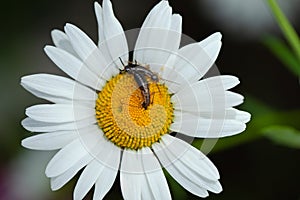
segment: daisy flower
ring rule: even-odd
[[[48,100],[51,104],[34,105],[26,109],[27,118],[22,121],[23,127],[29,131],[42,133],[22,140],[22,145],[27,148],[38,150],[59,150],[47,165],[45,173],[51,180],[51,190],[59,190],[83,168],[74,190],[74,199],[83,199],[92,187],[95,187],[93,199],[103,199],[112,186],[119,171],[122,194],[125,199],[172,199],[162,168],[166,170],[172,177],[188,191],[200,197],[208,197],[208,191],[218,193],[222,191],[217,168],[203,153],[186,142],[175,136],[177,132],[191,137],[208,138],[218,138],[233,135],[241,132],[246,128],[245,124],[250,118],[249,113],[232,108],[243,102],[243,96],[227,90],[239,84],[238,78],[228,75],[203,78],[215,61],[221,48],[221,33],[215,33],[199,43],[190,44],[180,48],[182,20],[181,15],[173,14],[168,1],[161,1],[151,10],[140,29],[132,54],[126,35],[121,25],[114,15],[111,2],[104,0],[102,6],[95,2],[95,11],[98,24],[99,40],[97,45],[82,31],[74,25],[66,24],[63,32],[58,30],[51,31],[55,46],[45,46],[45,52],[54,63],[72,79],[60,76],[47,74],[38,74],[22,77],[21,84],[24,88],[36,96]]]

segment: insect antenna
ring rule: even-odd
[[[120,56],[119,59],[124,68],[125,68],[125,65]]]
[[[166,82],[175,83],[173,84],[181,85],[177,82],[173,81],[167,79],[159,78],[162,80]]]

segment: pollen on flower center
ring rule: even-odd
[[[144,97],[132,74],[125,73],[123,74],[119,74],[108,81],[102,90],[98,94],[98,98],[96,102],[96,116],[99,127],[101,128],[108,139],[120,147],[125,148],[137,149],[151,145],[159,140],[161,136],[169,132],[169,128],[173,119],[173,106],[170,100],[170,95],[168,92],[168,88],[163,84],[153,82],[149,78],[148,83],[150,98],[150,105],[145,109],[142,105],[144,101]]]

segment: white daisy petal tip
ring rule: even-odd
[[[238,85],[239,83],[240,85],[240,81],[238,77],[231,75],[224,75],[225,78],[224,83],[224,84],[229,83],[232,85],[227,89],[230,89]]]
[[[31,119],[27,117],[28,118],[23,119],[21,122],[22,127],[24,127],[27,131],[31,131],[30,127],[28,126],[30,126],[29,123],[29,122]]]
[[[222,36],[221,32],[216,32],[211,35],[217,39],[217,40],[221,40],[223,36]]]
[[[230,91],[225,91],[225,100],[224,98],[225,104],[226,104],[231,107],[234,107],[239,105],[243,103],[244,101],[244,96],[238,93]]]
[[[152,9],[155,9],[157,7],[162,7],[160,6],[165,7],[167,7],[165,6],[169,7],[169,1],[167,0],[162,0]]]
[[[64,27],[64,31],[65,31],[67,35],[71,35],[77,32],[79,28],[76,26],[70,23],[66,23]]]
[[[172,20],[171,23],[170,30],[176,32],[181,35],[182,33],[182,16],[179,14],[173,14],[171,20]]]
[[[29,78],[36,75],[34,74],[29,74],[31,75],[26,75],[21,77],[21,83],[25,82],[29,79],[31,79]]]
[[[67,35],[71,35],[76,34],[76,33],[82,31],[75,25],[70,23],[66,23],[64,27],[64,31],[65,31]]]
[[[60,39],[62,39],[63,36],[64,38],[64,34],[61,30],[55,29],[53,29],[50,34],[52,38],[53,43],[57,46],[58,43]]]
[[[244,123],[248,123],[251,119],[251,114],[249,112],[243,111],[239,111],[239,115],[237,116],[237,120],[239,120]]]
[[[222,36],[223,35],[219,32],[215,32],[203,40],[198,43],[209,56],[213,61],[215,61],[220,51],[222,44],[222,40],[221,42]]]
[[[223,190],[223,188],[220,182],[218,181],[216,181],[213,186],[213,188],[212,192],[216,194],[220,194]]]
[[[112,15],[114,16],[114,14],[111,1],[109,0],[103,0],[102,5],[103,11],[107,13],[108,17],[110,15]]]
[[[50,183],[50,188],[52,191],[56,191],[60,189],[60,187],[55,186],[57,185],[52,184],[52,180]]]
[[[181,15],[177,13],[173,14],[172,15],[172,22],[174,20],[176,23],[181,25],[182,23],[182,15]]]
[[[20,85],[27,90],[26,87],[28,84],[28,80],[29,82],[30,77],[32,77],[32,75],[29,75],[21,77]]]
[[[30,142],[28,142],[28,139],[30,138],[26,138],[21,141],[21,146],[25,147],[26,148],[31,149],[30,146]]]
[[[50,36],[55,36],[55,35],[60,33],[61,31],[57,29],[52,29],[54,30],[51,30],[50,34],[52,35]]]
[[[49,150],[49,149],[42,147],[44,146],[39,145],[39,142],[35,140],[35,137],[34,139],[35,136],[31,136],[33,137],[29,137],[22,140],[21,143],[22,146],[28,149],[35,150]]]
[[[76,26],[68,22],[64,25],[64,29],[66,32],[66,29],[75,28]]]
[[[53,53],[51,52],[57,47],[55,47],[51,45],[47,45],[44,47],[44,51],[50,58],[49,54]]]
[[[96,1],[94,3],[94,8],[96,13],[98,11],[96,10],[100,8],[101,10],[101,5]]]
[[[222,40],[223,36],[221,32],[215,32],[213,33],[206,38],[202,41],[200,43],[205,41],[209,43],[213,42],[220,41]]]
[[[95,2],[94,5],[94,9],[97,20],[97,21],[100,20],[102,24],[103,21],[102,20],[103,15],[102,17],[102,9],[101,5],[97,2]],[[98,31],[102,31],[104,30],[100,30]],[[99,24],[97,25],[99,26]],[[101,27],[97,27],[99,28]]]
[[[51,38],[52,36],[52,40],[55,44],[54,40],[55,42],[55,37],[56,39],[58,34],[59,35],[60,34],[60,30],[56,29],[54,29],[50,32]]]
[[[241,122],[245,124],[249,122],[251,119],[251,114],[248,112],[241,110],[234,109],[236,110],[236,118],[235,118],[236,120]],[[245,128],[246,130],[246,127]]]

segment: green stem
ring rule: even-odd
[[[284,14],[281,10],[276,1],[277,0],[269,0],[267,1],[278,23],[280,27],[288,42],[292,48],[299,60],[300,62],[300,41],[298,36],[296,32]]]

